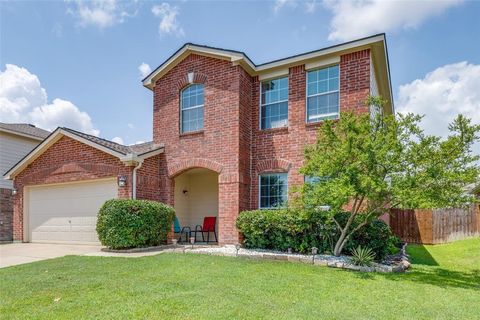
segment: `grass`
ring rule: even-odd
[[[329,319],[480,319],[480,238],[439,246],[410,246],[409,251],[415,264],[412,271],[406,274],[368,274],[287,262],[259,261],[236,258],[186,254],[167,254],[133,259],[127,258],[87,257],[71,256],[7,268],[0,270],[0,314],[2,319],[18,318],[53,319],[87,319],[94,318],[111,319],[154,318],[237,319],[277,318],[282,319],[316,318]]]

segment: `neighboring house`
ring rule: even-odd
[[[32,150],[36,146],[46,137],[48,136],[50,132],[36,127],[30,124],[16,123],[0,123],[0,171],[2,175],[4,173]],[[11,241],[13,234],[13,198],[12,196],[13,182],[4,179],[0,179],[0,242]]]
[[[288,191],[293,186],[303,184],[305,177],[298,172],[302,165],[305,145],[316,141],[316,130],[324,119],[337,119],[342,111],[352,111],[356,113],[394,113],[385,36],[381,34],[263,64],[256,65],[242,52],[187,43],[143,80],[144,86],[153,91],[153,142],[145,144],[140,151],[136,146],[128,147],[63,128],[57,129],[51,136],[8,172],[17,190],[15,198],[15,240],[65,242],[95,242],[95,216],[102,202],[111,197],[128,197],[158,200],[174,206],[182,225],[196,226],[207,216],[217,216],[219,243],[235,243],[240,239],[234,223],[241,210],[278,207],[288,201]],[[365,105],[368,95],[380,95],[388,101],[382,111]]]

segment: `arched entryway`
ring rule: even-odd
[[[204,168],[192,168],[181,173],[174,177],[174,208],[181,227],[187,226],[194,230],[197,225],[202,225],[205,217],[216,217],[216,233],[218,238],[219,194],[219,186],[218,179],[219,175],[217,172]],[[197,234],[197,242],[202,240],[201,234]],[[210,233],[210,240],[214,239],[213,233]]]

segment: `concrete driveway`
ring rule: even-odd
[[[4,244],[0,245],[0,268],[32,262],[71,255],[95,255],[100,252],[101,246],[83,245],[44,244],[35,243],[14,243],[10,244]]]

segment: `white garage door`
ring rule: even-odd
[[[59,243],[98,244],[98,238],[96,232],[96,217],[99,209],[107,199],[117,198],[117,185],[115,180],[96,180],[87,182],[73,183],[45,186],[40,186],[30,187],[28,191],[29,241],[34,242],[54,242]]]

